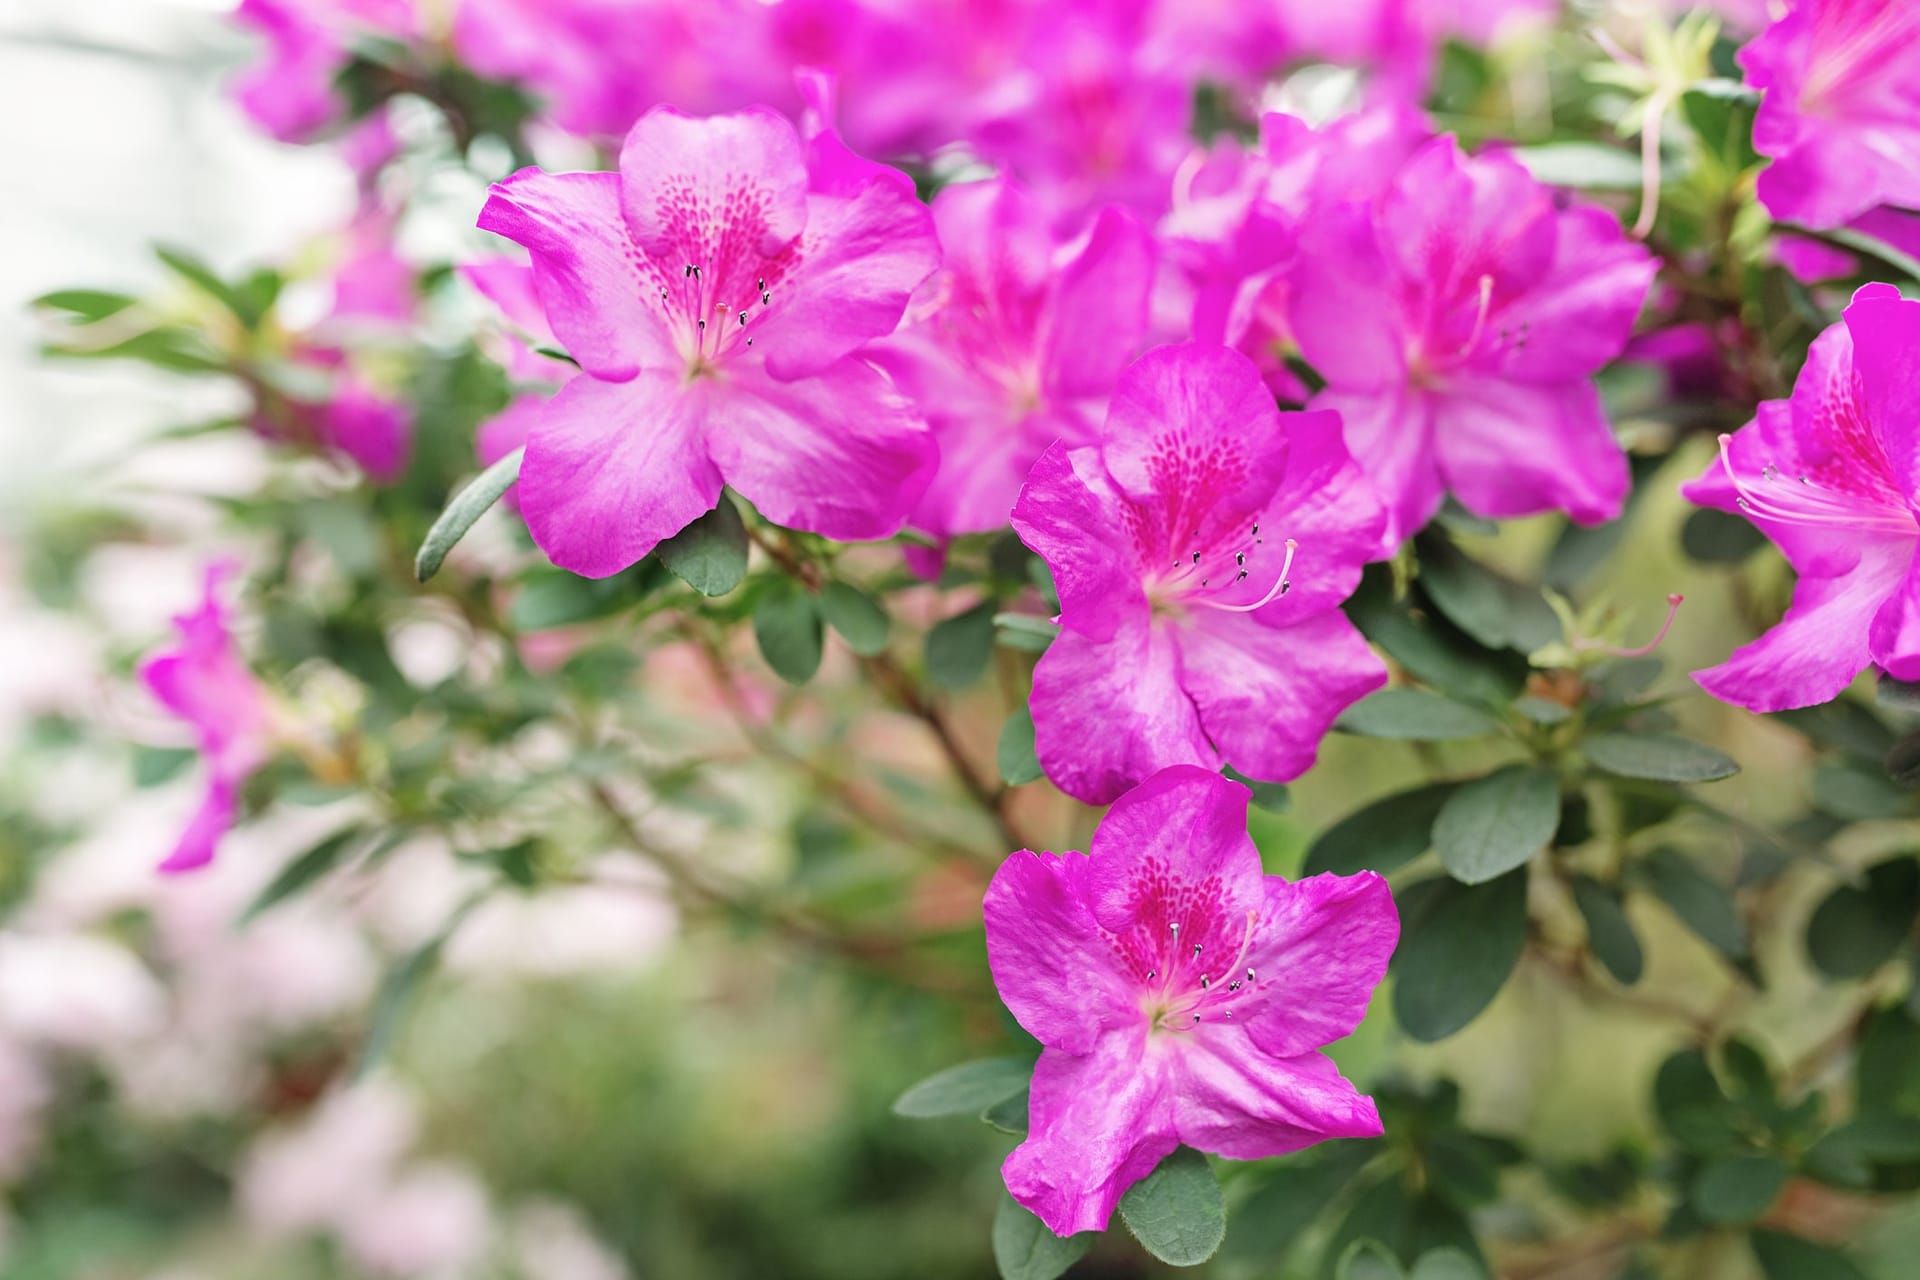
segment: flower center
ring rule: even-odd
[[[1187,1032],[1204,1021],[1231,1022],[1236,1002],[1257,988],[1257,969],[1244,965],[1253,937],[1258,912],[1248,910],[1238,951],[1224,965],[1206,955],[1202,943],[1182,943],[1180,922],[1170,922],[1160,964],[1146,973],[1147,991],[1141,1007],[1153,1031]]]
[[[1722,433],[1718,438],[1721,465],[1736,490],[1738,506],[1753,519],[1805,526],[1909,534],[1920,530],[1911,511],[1898,509],[1818,484],[1806,474],[1790,480],[1772,462],[1763,467],[1757,478],[1740,476],[1730,457],[1731,435]]]
[[[1249,541],[1230,549],[1226,544],[1205,550],[1192,550],[1148,583],[1147,594],[1157,616],[1184,617],[1188,606],[1209,608],[1225,612],[1252,613],[1291,591],[1290,573],[1299,544],[1292,538],[1284,539],[1284,553],[1277,573],[1266,590],[1250,602],[1229,603],[1217,598],[1217,594],[1250,581],[1263,558],[1255,550],[1264,543],[1257,520],[1251,526]]]

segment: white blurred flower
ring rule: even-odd
[[[475,1273],[491,1248],[491,1216],[485,1190],[469,1171],[454,1165],[438,1162],[415,1165],[379,1195],[362,1202],[341,1227],[342,1244],[348,1256],[372,1275],[400,1280],[457,1280]]]
[[[86,934],[33,934],[15,932],[0,935],[0,1031],[29,1042],[67,1050],[98,1050],[152,1034],[166,1018],[167,996],[161,986],[133,954],[118,944]]]
[[[259,1138],[244,1158],[238,1180],[237,1199],[245,1217],[267,1235],[340,1229],[369,1203],[382,1199],[394,1168],[411,1147],[417,1131],[417,1118],[411,1098],[395,1084],[371,1078],[327,1096],[297,1124],[281,1127]]]
[[[632,1280],[632,1274],[618,1255],[595,1235],[585,1217],[570,1205],[544,1200],[525,1203],[514,1211],[511,1221],[512,1257],[520,1272],[529,1280]]]

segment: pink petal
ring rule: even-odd
[[[530,394],[516,397],[507,406],[478,428],[476,434],[476,455],[482,466],[490,466],[516,449],[526,445],[534,424],[546,409],[548,397]],[[501,500],[515,511],[519,508],[518,484],[509,487]]]
[[[522,245],[531,252],[537,290],[553,334],[584,370],[603,380],[626,381],[644,367],[661,367],[678,360],[657,299],[656,275],[640,258],[620,213],[620,175],[612,173],[549,174],[527,167],[491,188],[477,225]]]
[[[636,121],[621,147],[618,181],[619,204],[634,243],[671,278],[688,263],[723,278],[736,258],[771,256],[800,235],[808,220],[806,167],[801,143],[790,121],[772,110],[758,108],[733,115],[690,117],[671,107],[659,106]]]
[[[1786,484],[1795,483],[1800,472],[1801,450],[1795,436],[1792,407],[1786,400],[1760,403],[1755,421],[1731,435],[1725,463],[1716,456],[1698,478],[1681,486],[1681,494],[1694,503],[1746,517],[1781,549],[1790,564],[1803,575],[1832,576],[1845,573],[1859,563],[1862,545],[1856,530],[1830,523],[1802,523],[1764,518],[1741,504],[1741,495],[1728,472],[1729,464],[1745,485],[1772,488],[1769,473],[1786,477]],[[1811,386],[1822,357],[1826,335],[1817,340],[1801,379]]]
[[[1896,679],[1907,681],[1920,680],[1920,556],[1909,565],[1898,584],[1873,617],[1868,636],[1870,650],[1874,663]]]
[[[1248,964],[1264,976],[1253,999],[1235,1003],[1236,1019],[1244,1018],[1246,1031],[1260,1050],[1279,1059],[1304,1054],[1350,1035],[1364,1018],[1399,938],[1399,917],[1386,881],[1373,872],[1348,876],[1323,874],[1293,883],[1273,875],[1265,878],[1265,905]]]
[[[1011,524],[1023,543],[1049,564],[1062,607],[1062,625],[1097,641],[1110,641],[1125,621],[1145,621],[1148,605],[1126,553],[1122,503],[1095,450],[1073,449],[1057,442],[1035,462],[1012,510]]]
[[[1135,993],[1119,971],[1086,902],[1089,859],[1080,853],[1055,854],[1020,851],[1009,856],[996,873],[986,893],[983,906],[989,967],[1003,1003],[1024,1028],[1044,1045],[1077,1054],[1089,1051],[1103,1028],[1141,1021]]]
[[[1433,442],[1433,411],[1430,396],[1398,384],[1375,390],[1326,389],[1312,399],[1310,408],[1332,410],[1340,415],[1346,449],[1361,465],[1372,488],[1387,508],[1388,517],[1382,533],[1380,553],[1391,554],[1403,540],[1424,526],[1441,504],[1444,492]]]
[[[1490,518],[1505,518],[1563,509],[1578,523],[1593,524],[1616,517],[1630,484],[1626,458],[1608,425],[1597,390],[1586,379],[1540,386],[1496,380],[1460,378],[1432,396],[1435,444],[1442,481],[1471,512]]]
[[[714,392],[709,452],[721,475],[769,519],[781,525],[844,540],[884,538],[898,531],[918,502],[938,463],[937,450],[923,420],[883,375],[856,357],[848,357],[812,376],[789,384],[743,369]]]
[[[1398,387],[1406,380],[1408,335],[1386,256],[1379,247],[1369,207],[1361,202],[1323,207],[1305,227],[1290,286],[1290,321],[1304,357],[1331,385],[1344,392]]]
[[[1845,313],[1845,327],[1852,341],[1851,363],[1860,415],[1869,425],[1887,465],[1894,492],[1904,495],[1910,507],[1920,492],[1920,302],[1906,301],[1893,285],[1877,283],[1860,288]]]
[[[540,301],[535,282],[535,272],[530,264],[507,256],[462,265],[457,272],[495,306],[509,322],[534,337],[551,336],[545,307]]]
[[[1152,238],[1134,216],[1115,207],[1101,210],[1083,244],[1059,270],[1046,360],[1050,392],[1062,397],[1107,396],[1146,333],[1149,297],[1155,265]]]
[[[1305,772],[1315,761],[1319,744],[1341,711],[1387,682],[1387,669],[1344,615],[1335,609],[1288,625],[1269,625],[1262,616],[1196,609],[1177,633],[1182,688],[1198,713],[1201,729],[1223,758],[1247,775],[1266,781],[1287,781]]]
[[[1525,282],[1524,290],[1489,315],[1486,327],[1501,344],[1494,364],[1502,377],[1529,382],[1559,381],[1589,375],[1622,354],[1659,264],[1644,248],[1626,236],[1616,215],[1607,209],[1582,205],[1556,215],[1553,262],[1542,278]]]
[[[1452,136],[1441,136],[1422,146],[1405,164],[1377,206],[1377,234],[1385,252],[1405,279],[1421,282],[1429,296],[1445,299],[1473,295],[1482,277],[1491,277],[1494,298],[1508,298],[1525,292],[1546,276],[1554,254],[1553,196],[1509,154],[1497,151],[1467,159]]]
[[[1029,1136],[1008,1156],[1001,1169],[1009,1194],[1060,1236],[1105,1229],[1122,1194],[1176,1148],[1166,1056],[1149,1054],[1143,1022],[1139,1030],[1107,1032],[1084,1057],[1046,1048],[1036,1066],[1029,1096]]]
[[[1236,914],[1256,908],[1262,897],[1260,858],[1246,829],[1250,792],[1207,768],[1182,765],[1165,768],[1116,800],[1093,834],[1086,888],[1094,919],[1111,934],[1123,934],[1137,924],[1144,909],[1175,906],[1168,897],[1180,898],[1193,915],[1188,924],[1197,932],[1200,917],[1238,922]],[[1183,887],[1194,899],[1182,898]]]
[[[1035,725],[1036,755],[1048,777],[1066,793],[1089,804],[1106,804],[1157,770],[1182,763],[1217,769],[1220,757],[1204,735],[1191,701],[1181,686],[1178,651],[1164,630],[1141,616],[1125,620],[1107,641],[1099,641],[1072,629],[1063,629],[1036,665],[1030,706]]]
[[[404,470],[412,449],[411,417],[405,404],[381,397],[350,377],[338,386],[331,401],[326,405],[320,425],[327,444],[350,457],[377,483],[393,483]]]
[[[209,781],[208,790],[172,852],[157,868],[164,873],[176,873],[198,869],[212,861],[220,841],[234,824],[237,812],[236,781],[217,775]]]
[[[716,504],[723,486],[720,474],[708,457],[704,435],[706,387],[702,381],[689,384],[676,372],[647,371],[629,382],[611,384],[582,373],[565,385],[531,426],[519,482],[520,505],[534,539],[556,565],[587,577],[606,577],[628,567]]]
[[[1229,1024],[1216,1024],[1191,1033],[1181,1055],[1173,1106],[1180,1143],[1234,1159],[1257,1159],[1285,1154],[1331,1138],[1379,1136],[1383,1131],[1373,1100],[1358,1093],[1327,1058],[1317,1053],[1281,1058],[1264,1053],[1244,1030]]]

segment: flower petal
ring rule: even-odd
[[[1630,484],[1625,455],[1609,428],[1597,389],[1585,379],[1550,385],[1533,385],[1488,378],[1457,380],[1432,397],[1435,447],[1443,482],[1471,512],[1490,518],[1505,518],[1563,509],[1577,522],[1591,525],[1617,516]]]
[[[519,243],[531,252],[537,291],[553,334],[584,370],[604,380],[629,380],[643,367],[660,367],[677,359],[661,310],[650,304],[657,292],[650,284],[653,273],[641,261],[620,213],[620,175],[613,173],[549,174],[531,166],[492,186],[477,225]]]
[[[1873,617],[1868,634],[1869,647],[1874,663],[1896,679],[1907,681],[1920,680],[1920,555],[1909,563],[1904,575]]]
[[[1408,337],[1387,259],[1378,242],[1369,208],[1364,202],[1331,204],[1317,211],[1303,231],[1289,291],[1291,324],[1304,357],[1329,383],[1345,392],[1376,391],[1402,386],[1406,380]]]
[[[165,873],[176,873],[197,869],[212,861],[220,841],[233,825],[237,814],[237,781],[217,773],[210,780],[204,797],[170,855],[158,865],[158,870]]]
[[[1206,768],[1180,765],[1163,769],[1116,800],[1093,834],[1086,888],[1094,919],[1111,934],[1123,934],[1139,920],[1142,910],[1165,905],[1168,893],[1209,884],[1219,900],[1209,912],[1196,907],[1196,914],[1240,923],[1237,916],[1258,906],[1262,896],[1260,856],[1246,830],[1250,791]]]
[[[1443,489],[1433,443],[1431,397],[1396,384],[1376,390],[1326,389],[1312,399],[1309,408],[1333,410],[1340,415],[1346,449],[1361,465],[1372,488],[1389,513],[1381,537],[1381,553],[1390,555],[1404,539],[1423,527],[1442,503]]]
[[[1869,425],[1888,466],[1895,491],[1906,495],[1910,506],[1920,494],[1920,302],[1906,301],[1892,285],[1876,283],[1858,289],[1845,313],[1845,326],[1852,343],[1851,365],[1854,390],[1864,425]]]
[[[1178,652],[1166,633],[1142,616],[1123,621],[1108,640],[1097,640],[1073,629],[1063,629],[1037,663],[1030,701],[1037,757],[1048,777],[1066,793],[1089,804],[1106,804],[1157,770],[1182,763],[1217,769],[1220,757],[1201,731],[1199,718],[1180,683]]]
[[[989,967],[1003,1002],[1021,1026],[1046,1046],[1077,1054],[1089,1051],[1102,1030],[1126,1021],[1130,991],[1088,906],[1086,884],[1089,859],[1080,853],[1054,854],[1022,851],[1009,855],[988,886],[983,906]]]
[[[694,117],[661,105],[637,120],[621,147],[617,180],[619,207],[633,242],[670,277],[689,263],[724,279],[737,256],[770,256],[799,237],[808,219],[807,178],[803,147],[790,121],[764,107],[736,114]]]
[[[1285,1154],[1331,1138],[1379,1136],[1383,1131],[1374,1102],[1357,1091],[1325,1056],[1315,1053],[1283,1058],[1265,1054],[1243,1030],[1231,1024],[1215,1024],[1192,1032],[1180,1058],[1173,1106],[1179,1141],[1200,1150],[1236,1159],[1255,1159]]]
[[[521,507],[535,541],[557,565],[587,577],[606,577],[627,567],[718,503],[723,481],[706,451],[704,390],[700,384],[687,385],[676,373],[647,371],[627,383],[610,383],[582,373],[566,384],[531,426],[518,485]]]
[[[924,492],[938,463],[938,451],[924,422],[884,375],[857,358],[849,357],[811,377],[788,383],[743,370],[716,392],[708,450],[721,475],[771,521],[841,540],[883,538],[898,532]]]
[[[1145,620],[1148,604],[1126,555],[1123,504],[1094,449],[1071,449],[1062,441],[1045,450],[1030,470],[1011,513],[1011,525],[1024,544],[1048,563],[1062,607],[1061,625],[1097,641],[1111,640],[1126,620]]]
[[[1076,1056],[1048,1047],[1037,1062],[1029,1098],[1030,1135],[1004,1161],[1002,1171],[1009,1194],[1060,1236],[1105,1229],[1121,1196],[1180,1144],[1173,1134],[1167,1057],[1149,1053],[1143,1022],[1140,1030],[1107,1032],[1087,1055]]]
[[[1485,327],[1501,340],[1493,367],[1507,378],[1532,382],[1558,381],[1590,375],[1623,352],[1659,264],[1641,245],[1627,237],[1613,211],[1581,204],[1556,216],[1553,261],[1544,275],[1490,315]]]
[[[1314,764],[1320,742],[1342,710],[1387,682],[1387,668],[1344,615],[1336,609],[1289,625],[1268,625],[1263,616],[1197,609],[1177,632],[1182,687],[1196,709],[1204,734],[1226,760],[1248,775],[1266,781],[1285,781],[1299,776]]]
[[[1236,1021],[1244,1017],[1247,1033],[1263,1052],[1282,1059],[1304,1054],[1350,1035],[1363,1019],[1399,938],[1399,918],[1386,880],[1371,871],[1349,876],[1322,874],[1292,883],[1274,875],[1265,878],[1265,905],[1247,964],[1262,975],[1250,996],[1235,1003]]]
[[[1107,396],[1145,337],[1155,260],[1152,237],[1133,215],[1117,208],[1101,209],[1088,235],[1060,268],[1045,361],[1049,393],[1066,398]]]

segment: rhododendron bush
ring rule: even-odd
[[[1920,354],[1920,8],[1906,0],[1477,0],[242,0],[220,110],[333,169],[345,196],[328,231],[259,257],[214,242],[158,248],[154,288],[80,278],[33,301],[45,359],[72,371],[131,367],[219,402],[7,517],[10,666],[82,651],[90,674],[0,707],[0,1273],[25,1277],[1124,1277],[1188,1268],[1233,1280],[1817,1280],[1910,1275],[1920,1221]],[[100,570],[137,551],[188,567],[158,624],[95,642]]]

